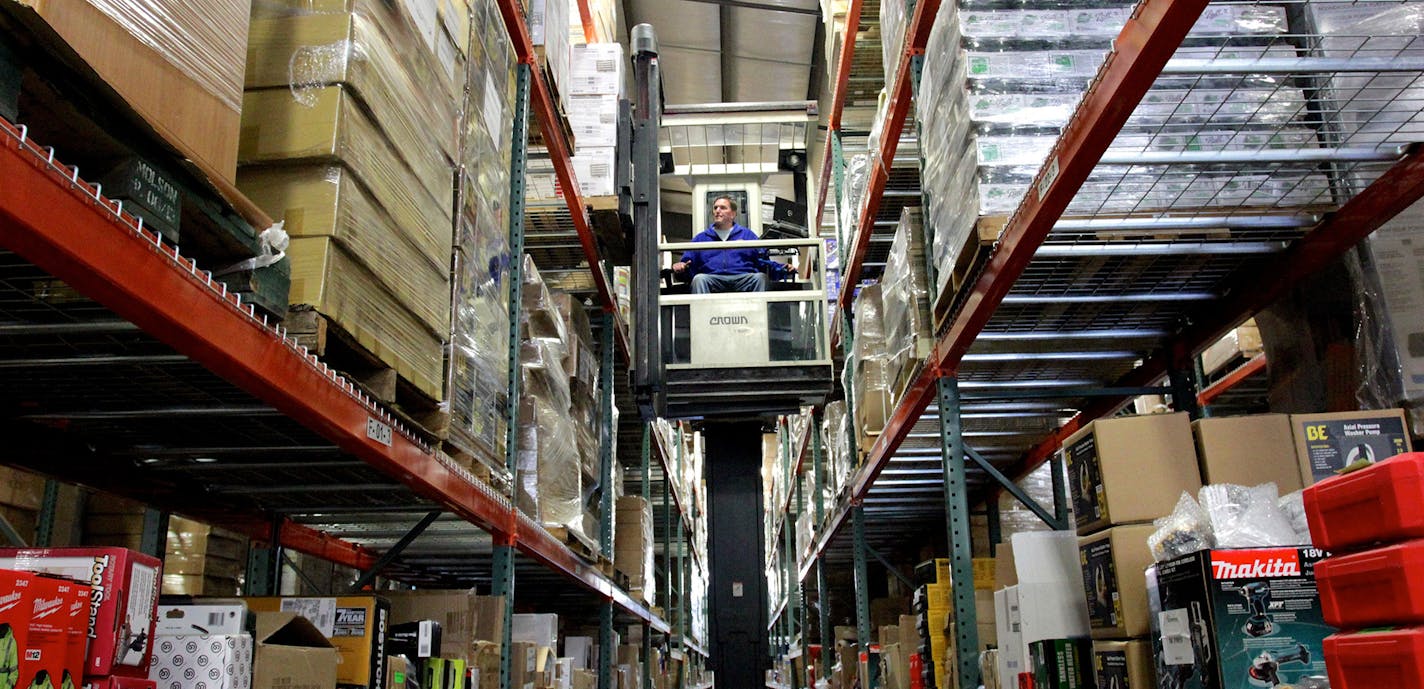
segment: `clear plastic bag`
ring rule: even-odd
[[[1278,491],[1275,483],[1267,483],[1252,487],[1230,484],[1216,484],[1204,486],[1198,494],[1202,508],[1208,515],[1216,543],[1218,548],[1249,548],[1297,545],[1296,531],[1277,505]]]
[[[1205,511],[1189,493],[1183,492],[1172,513],[1153,522],[1157,530],[1148,537],[1148,544],[1155,561],[1164,561],[1202,550],[1213,548],[1215,543],[1208,516]]]
[[[1303,503],[1303,491],[1298,490],[1281,497],[1277,503],[1280,510],[1289,522],[1295,533],[1297,543],[1302,545],[1312,543],[1305,510]]]

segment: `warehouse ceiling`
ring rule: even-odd
[[[651,24],[657,32],[665,101],[668,106],[723,102],[757,102],[817,100],[824,77],[815,63],[822,39],[818,0],[623,0],[629,28],[641,23]]]

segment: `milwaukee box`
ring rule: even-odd
[[[28,686],[28,678],[22,686],[20,668],[23,649],[28,645],[29,623],[33,607],[33,585],[35,577],[32,573],[7,570],[0,570],[0,689],[13,689],[18,686],[22,689]]]
[[[1323,641],[1331,689],[1424,689],[1424,628],[1415,628],[1382,629],[1334,634]]]
[[[1424,539],[1408,542],[1343,556],[1329,558],[1317,564],[1316,573],[1325,621],[1336,628],[1357,629],[1370,626],[1424,624]]]
[[[88,623],[92,589],[89,585],[79,584],[71,587],[71,596],[67,604],[67,625],[69,641],[67,648],[66,670],[72,674],[67,684],[61,686],[76,687],[81,685],[89,647]]]
[[[1360,470],[1327,479],[1305,489],[1303,499],[1313,544],[1324,549],[1339,550],[1364,546],[1378,542],[1395,542],[1424,536],[1424,451],[1398,455]]]
[[[330,642],[337,650],[339,655],[337,686],[367,689],[384,689],[386,646],[391,605],[384,599],[370,594],[338,597],[254,597],[242,599],[253,612],[292,612],[307,618]]]
[[[1323,681],[1326,675],[1321,642],[1332,631],[1323,621],[1315,583],[1314,567],[1327,554],[1315,548],[1289,548],[1200,551],[1153,565],[1146,578],[1151,607],[1152,640],[1160,686],[1181,689],[1236,689],[1244,687],[1276,687],[1286,684],[1296,686]]]
[[[47,576],[35,576],[31,585],[32,601],[28,638],[21,648],[20,683],[28,687],[60,687],[66,674],[72,678],[81,672],[81,667],[68,668],[70,640],[69,631],[69,608],[74,596],[73,590],[81,584],[63,579]]]
[[[124,548],[75,547],[39,549],[0,548],[0,567],[54,575],[89,583],[92,590],[87,625],[90,640],[84,675],[98,677],[117,675],[146,679],[151,658],[156,612],[161,576],[161,561]]]

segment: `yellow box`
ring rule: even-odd
[[[996,558],[972,558],[974,589],[993,589],[996,572]]]
[[[953,606],[951,587],[946,583],[927,585],[927,601],[929,609],[951,609]]]
[[[443,340],[398,302],[395,297],[381,287],[373,275],[327,237],[293,238],[288,251],[292,273],[290,303],[311,305],[338,324],[364,347],[421,391],[436,400],[443,399]]]

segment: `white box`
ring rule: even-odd
[[[247,607],[244,603],[216,605],[184,605],[160,606],[154,636],[191,636],[197,634],[226,635],[234,635],[243,633],[247,614]]]
[[[616,158],[616,149],[612,147],[588,148],[580,148],[573,157],[572,161],[582,197],[611,196],[615,194],[614,170]]]
[[[619,99],[614,95],[572,95],[570,99],[569,122],[574,134],[574,140],[579,150],[587,148],[612,147],[617,143]]]
[[[1017,689],[1017,675],[1026,670],[1020,651],[1022,644],[1021,639],[1017,589],[1016,585],[995,591],[995,614],[996,635],[999,646],[997,661],[999,680],[999,689]]]
[[[254,644],[251,635],[245,633],[225,634],[158,635],[155,640],[153,658],[149,678],[157,683],[157,689],[250,689],[252,685]]]
[[[999,645],[999,672],[1001,689],[1017,689],[1017,674],[1031,671],[1029,647],[1032,642],[1050,639],[1086,637],[1090,634],[1088,613],[1081,589],[1081,575],[1077,575],[1078,588],[1069,590],[1059,583],[1023,583],[996,591],[995,596],[997,641]]]
[[[593,644],[593,637],[583,636],[569,636],[564,638],[564,656],[574,659],[574,669],[590,669],[590,661]]]
[[[572,46],[571,53],[569,89],[571,95],[621,95],[625,68],[624,50],[619,43],[592,43]]]
[[[550,613],[544,614],[517,614],[512,616],[511,642],[527,642],[543,648],[557,648],[558,615]]]
[[[1055,583],[1061,585],[1072,585],[1075,592],[1081,591],[1081,569],[1078,555],[1076,534],[1071,531],[1016,532],[1011,538],[1012,553],[1018,583]]]

